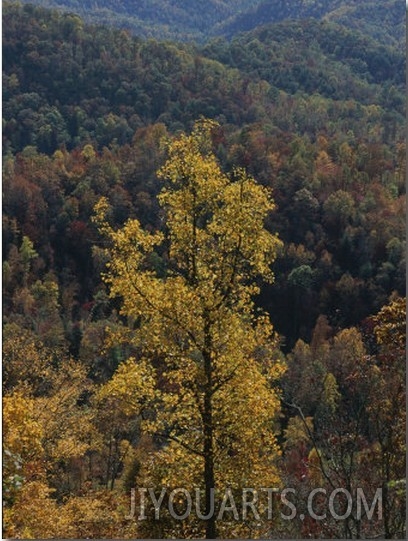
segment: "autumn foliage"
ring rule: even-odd
[[[375,25],[374,2],[336,10],[323,20],[289,20],[200,45],[170,43],[132,37],[128,31],[86,26],[79,17],[22,4],[4,3],[3,19],[3,536],[7,538],[405,538],[405,175],[404,58],[398,46],[398,29],[386,38],[393,10],[383,14],[381,28]],[[239,517],[201,519],[194,513],[181,522],[169,514],[165,500],[159,521],[150,501],[144,521],[129,518],[132,491],[143,488],[198,490],[203,515],[211,511],[211,490],[221,493],[228,488],[238,505]],[[345,520],[318,520],[308,513],[307,497],[314,489],[364,491],[369,502],[381,489],[382,515],[360,516],[355,505]],[[279,503],[272,517],[243,516],[242,490],[249,487],[293,487],[298,514],[291,521],[281,517]],[[358,29],[334,22],[347,20],[351,12],[362,18],[367,8],[374,16]],[[302,8],[319,14],[326,9],[321,2],[302,2]],[[315,500],[315,513],[329,512],[323,495]],[[281,15],[293,9],[289,2],[280,2]],[[265,4],[247,23],[251,23],[269,9]],[[339,513],[348,503],[339,498]]]

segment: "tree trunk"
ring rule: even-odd
[[[205,514],[208,518],[206,520],[206,539],[216,539],[216,518],[214,505],[212,503],[212,498],[214,498],[214,465],[213,442],[212,406],[210,393],[206,392],[204,400],[204,470],[205,492]]]
[[[204,473],[205,495],[205,514],[208,518],[206,520],[206,539],[216,539],[217,535],[216,530],[216,522],[215,505],[212,505],[212,500],[215,496],[214,461],[213,436],[213,413],[212,408],[213,382],[211,353],[211,344],[210,323],[206,317],[204,340],[205,344],[203,354],[205,377],[204,406],[203,416],[204,442]]]

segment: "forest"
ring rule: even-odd
[[[215,36],[231,37],[238,32],[252,30],[261,25],[280,22],[286,20],[313,18],[319,20],[328,20],[365,33],[384,44],[390,44],[404,50],[405,30],[405,11],[401,0],[386,0],[382,3],[375,0],[367,0],[363,3],[359,0],[207,0],[205,4],[206,10],[201,9],[202,3],[198,0],[80,0],[22,0],[23,2],[66,11],[80,15],[87,23],[112,25],[129,31],[133,34],[145,38],[166,39],[191,42],[204,42]]]
[[[271,22],[269,2],[241,1],[235,17],[230,2],[213,1],[199,31],[178,5],[165,1],[139,4],[140,9],[163,4],[162,20],[138,20],[144,31],[119,25],[91,25],[75,13],[75,2],[65,2],[71,13],[17,2],[3,2],[3,536],[9,538],[405,538],[405,182],[406,176],[404,39],[394,0],[386,17],[369,17],[363,6],[350,2],[300,2],[296,18],[291,15],[288,2],[277,2]],[[150,499],[145,520],[129,517],[133,494],[140,510],[143,489],[154,489],[157,499],[162,488],[199,492],[204,516],[209,514],[211,489],[237,502],[238,518],[223,501],[224,517],[204,520],[194,513],[179,521],[168,509],[171,502],[181,516],[188,500],[165,498],[160,520]],[[299,512],[290,519],[282,498],[274,515],[243,513],[242,490],[293,489],[289,499]],[[331,515],[324,494],[363,491],[369,503],[381,492],[381,513],[363,512],[340,496]],[[210,35],[215,20],[224,20],[224,28]],[[120,8],[131,3],[115,2],[116,15],[128,17]],[[311,514],[307,496],[318,488]],[[160,34],[161,24],[176,31]],[[383,2],[369,2],[381,13]]]

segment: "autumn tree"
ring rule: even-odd
[[[96,210],[100,229],[110,240],[108,272],[104,275],[112,296],[122,298],[122,313],[128,320],[122,334],[111,339],[126,339],[137,348],[138,355],[122,364],[104,390],[116,397],[124,408],[142,416],[150,408],[144,426],[166,443],[155,453],[152,477],[165,486],[201,487],[204,495],[206,538],[217,538],[217,528],[213,497],[215,490],[236,489],[248,486],[272,486],[278,482],[276,459],[279,454],[274,428],[279,407],[275,381],[284,370],[277,354],[277,339],[267,316],[254,308],[253,296],[259,292],[258,279],[273,281],[271,267],[281,243],[277,237],[264,229],[264,220],[274,206],[270,193],[242,170],[234,170],[230,176],[222,172],[212,151],[211,134],[218,125],[204,119],[195,125],[191,135],[182,135],[168,143],[168,159],[158,174],[165,184],[158,198],[166,220],[166,229],[153,233],[143,229],[137,220],[130,220],[118,231],[112,230],[105,218],[109,209],[108,200],[100,200]],[[165,271],[156,269],[159,252],[166,263]]]
[[[395,298],[382,308],[373,319],[374,325],[374,333],[378,348],[377,353],[369,358],[365,367],[365,371],[370,379],[370,402],[367,409],[373,432],[378,443],[374,450],[375,460],[382,485],[384,503],[382,533],[386,539],[405,535],[405,518],[404,511],[406,504],[405,497],[406,443],[406,365],[405,361],[406,349],[406,298]]]
[[[313,488],[322,487],[329,491],[346,489],[352,495],[361,490],[374,501],[374,492],[381,490],[381,511],[375,516],[361,515],[354,506],[341,522],[329,518],[325,521],[305,521],[298,524],[304,538],[313,535],[342,538],[381,537],[386,539],[404,536],[405,483],[404,479],[405,463],[405,298],[395,298],[383,307],[376,316],[367,319],[362,326],[363,333],[355,328],[343,329],[330,339],[331,330],[321,318],[316,328],[310,346],[299,340],[288,359],[288,370],[283,383],[285,404],[291,416],[284,434],[284,472],[286,484],[296,487],[297,495],[306,496]]]

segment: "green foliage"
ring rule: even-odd
[[[100,0],[96,2],[71,0],[30,0],[29,3],[70,12],[64,26],[64,33],[73,32],[79,34],[82,22],[73,12],[78,14],[91,24],[104,24],[126,29],[143,38],[170,39],[184,41],[202,41],[216,35],[231,36],[239,32],[251,30],[261,25],[279,22],[288,19],[303,19],[312,18],[330,20],[364,33],[385,44],[394,44],[402,49],[405,34],[403,22],[404,8],[400,0],[388,0],[387,5],[372,0],[363,3],[350,0],[279,0],[270,1],[260,0],[207,0],[204,13],[198,0],[191,0],[187,2],[180,0],[141,0],[134,2],[127,0]]]
[[[71,23],[72,15],[60,14],[32,7],[7,4],[4,10],[3,64],[5,87],[3,111],[5,140],[4,151],[20,151],[28,145],[48,154],[65,145],[69,148],[95,139],[100,146],[129,143],[136,129],[156,121],[165,122],[173,131],[190,124],[201,114],[210,117],[221,117],[233,125],[261,121],[267,116],[276,129],[316,134],[333,126],[332,131],[341,130],[360,136],[363,118],[372,138],[382,126],[384,138],[392,136],[403,122],[404,56],[392,47],[379,46],[375,41],[332,23],[309,21],[293,21],[271,26],[237,37],[230,43],[218,40],[210,43],[201,50],[194,46],[178,46],[130,37],[126,32]],[[295,109],[288,94],[303,94],[297,97]]]
[[[397,45],[402,51],[404,40],[404,6],[397,0],[387,1],[385,6],[383,2],[369,1],[363,3],[351,0],[274,0],[273,2],[264,0],[244,14],[240,14],[234,19],[225,23],[222,28],[222,32],[229,36],[241,31],[247,31],[268,23],[276,23],[289,19],[295,20],[311,18],[324,21],[328,20],[339,23],[346,27],[363,33],[385,44]]]
[[[79,2],[75,0],[34,0],[32,3],[46,7],[77,13],[89,23],[111,25],[129,30],[134,34],[147,38],[175,39],[184,41],[200,40],[215,32],[217,27],[224,21],[233,18],[235,14],[248,9],[257,4],[261,0],[207,0],[206,9],[202,10],[202,5],[199,0],[190,0],[186,2],[182,0],[140,0],[136,2],[129,0],[99,0],[95,3],[89,0]],[[68,31],[78,20],[70,15],[69,23],[65,24]]]

